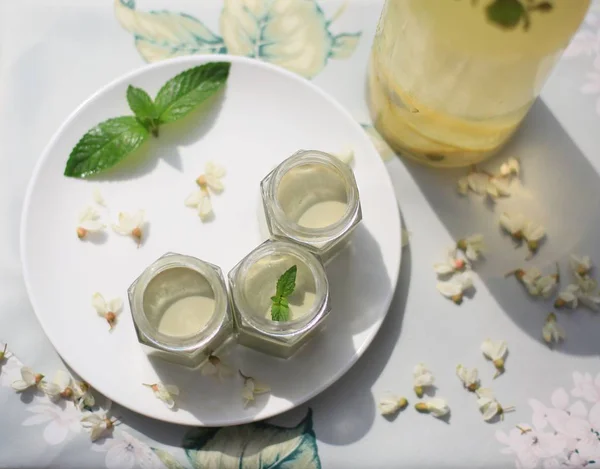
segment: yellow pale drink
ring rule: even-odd
[[[431,165],[450,167],[465,166],[479,162],[497,151],[513,133],[533,103],[548,75],[581,22],[589,5],[589,0],[551,0],[549,11],[530,10],[526,20],[509,30],[487,20],[486,9],[493,0],[386,0],[373,45],[369,69],[369,106],[375,127],[396,151]],[[520,0],[522,5],[531,6],[541,2]]]

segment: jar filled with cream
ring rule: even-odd
[[[350,234],[362,219],[362,215],[358,189],[354,175],[349,166],[333,156],[316,150],[302,151],[297,152],[279,165],[261,181],[261,192],[266,220],[271,237],[277,239],[288,239],[304,246],[327,262],[344,246]]]
[[[233,336],[233,325],[224,276],[218,267],[193,257],[169,252],[150,265],[130,287],[128,293],[134,324],[139,341],[149,355],[192,367],[200,366],[210,354],[215,352]]]
[[[229,280],[234,318],[238,333],[238,343],[277,357],[288,358],[307,342],[319,330],[330,311],[329,286],[324,268],[320,260],[308,250],[294,243],[278,240],[269,240],[259,246],[234,267],[229,274]]]

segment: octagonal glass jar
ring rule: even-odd
[[[310,251],[292,242],[279,240],[269,240],[260,245],[234,267],[229,274],[229,280],[234,318],[238,333],[238,343],[276,357],[288,358],[313,337],[321,327],[330,310],[329,284],[322,262]],[[290,316],[288,321],[272,321],[271,316],[271,298],[275,295],[278,278],[295,264],[297,268],[295,290],[288,298]]]
[[[135,328],[138,339],[147,354],[190,367],[196,367],[202,364],[211,353],[215,353],[234,336],[233,321],[229,305],[225,279],[219,267],[193,257],[174,253],[167,253],[149,266],[129,288],[128,295]]]
[[[266,221],[272,239],[288,239],[305,247],[322,258],[325,263],[331,260],[349,240],[349,235],[362,219],[362,215],[358,187],[353,173],[349,166],[330,154],[314,150],[300,150],[284,161],[261,181],[261,191]]]

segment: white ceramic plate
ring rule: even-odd
[[[91,97],[63,124],[40,158],[29,186],[22,219],[21,244],[25,279],[31,300],[43,328],[60,355],[81,377],[110,399],[141,414],[177,424],[214,426],[239,424],[266,418],[293,408],[324,390],[350,368],[371,342],[388,311],[398,276],[401,254],[399,211],[387,171],[365,132],[341,106],[313,84],[285,70],[258,61],[230,56],[193,56],[147,66],[117,80]],[[226,359],[231,365],[271,385],[273,394],[259,397],[255,406],[244,409],[241,397],[242,380],[237,376],[222,382],[176,365],[149,362],[137,342],[125,290],[147,265],[168,251],[192,255],[221,266],[225,273],[262,240],[257,220],[259,181],[279,162],[301,148],[339,152],[348,145],[356,152],[354,168],[365,218],[355,235],[353,246],[329,267],[333,310],[326,329],[290,360],[280,360],[237,346]],[[144,160],[112,175],[90,181],[63,177],[64,165],[73,146],[90,127],[107,118],[130,114],[125,97],[127,85],[133,84],[155,95],[162,84],[183,70],[214,59],[233,62],[225,94],[206,116],[195,115],[185,122],[164,127]],[[144,209],[147,217],[146,240],[139,250],[132,239],[109,231],[100,242],[79,241],[75,234],[77,215],[92,199],[93,188],[98,186],[107,203],[106,217],[114,222],[119,211]],[[195,178],[202,173],[206,162],[213,160],[227,168],[226,191],[212,199],[216,216],[213,222],[202,224],[194,210],[184,206],[184,200],[196,187]],[[113,333],[109,333],[106,322],[97,316],[89,301],[96,290],[108,298],[121,296],[126,306]],[[158,382],[178,385],[182,391],[176,411],[170,411],[142,383]]]

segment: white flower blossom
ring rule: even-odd
[[[199,176],[196,181],[198,185],[202,188],[209,189],[215,193],[219,193],[224,190],[224,186],[221,180],[226,174],[226,170],[222,167],[212,162],[208,162],[205,166],[205,173]]]
[[[470,261],[477,261],[484,251],[485,249],[484,239],[482,234],[474,234],[458,241],[456,247],[460,250],[464,252],[466,256]]]
[[[52,382],[50,383],[43,381],[40,384],[40,388],[49,398],[51,400],[55,402],[62,397],[67,399],[73,396],[73,391],[71,385],[71,376],[66,372],[58,369]]]
[[[186,198],[185,203],[186,206],[196,208],[198,215],[203,222],[211,219],[213,215],[212,204],[208,190],[202,187],[200,189],[195,191]]]
[[[520,214],[514,215],[510,215],[505,212],[500,216],[499,222],[501,227],[506,231],[514,238],[520,240],[523,236],[522,232],[526,223],[526,220],[524,216]]]
[[[496,369],[496,372],[494,376],[494,379],[504,372],[505,358],[507,354],[508,350],[507,346],[507,342],[503,340],[496,340],[486,339],[481,346],[481,350],[484,355],[487,359],[492,361]]]
[[[91,389],[88,383],[81,381],[83,382],[76,382],[72,389],[73,389],[73,395],[76,407],[81,411],[87,408],[88,409],[95,405],[95,399],[91,391]]]
[[[415,405],[415,409],[420,412],[429,413],[435,417],[438,418],[442,417],[446,415],[451,411],[446,400],[442,398],[433,398],[425,401],[419,402]]]
[[[542,335],[545,342],[549,344],[557,343],[565,339],[565,334],[563,328],[558,325],[556,316],[554,313],[550,313],[548,316],[542,329]]]
[[[468,266],[468,262],[464,259],[457,256],[457,253],[455,249],[449,249],[447,253],[446,261],[442,263],[436,263],[433,267],[438,276],[443,276],[455,273],[456,272],[465,270]]]
[[[473,282],[471,274],[468,271],[454,275],[451,279],[447,281],[438,282],[436,287],[439,292],[444,296],[451,299],[454,303],[458,304],[462,303],[464,292],[473,287]]]
[[[18,392],[22,392],[32,387],[36,386],[40,389],[44,379],[44,374],[37,374],[32,371],[31,368],[23,366],[20,371],[21,373],[21,379],[13,382],[12,385],[13,389]]]
[[[432,386],[435,380],[432,373],[423,363],[419,363],[414,367],[413,372],[413,387],[415,392],[420,399],[424,393],[424,387]]]
[[[589,274],[592,268],[592,264],[590,256],[586,256],[580,257],[573,254],[570,257],[570,266],[574,274],[581,276],[585,276]]]
[[[132,213],[120,212],[118,218],[118,223],[111,226],[116,233],[126,236],[132,236],[137,243],[139,248],[143,236],[144,214],[144,210],[138,210]]]
[[[496,176],[485,171],[474,169],[465,177],[458,179],[458,193],[466,196],[469,190],[479,195],[487,195],[493,200],[502,197],[510,195],[509,181],[504,176]]]
[[[461,195],[467,195],[469,190],[469,184],[468,177],[463,177],[458,180],[457,187],[458,193]]]
[[[76,230],[77,235],[79,239],[83,239],[90,233],[96,233],[102,231],[107,226],[99,221],[100,215],[93,207],[87,206],[80,214],[78,220],[78,224]]]
[[[490,178],[490,175],[477,171],[472,171],[467,177],[467,183],[470,190],[475,193],[481,195],[486,194]]]
[[[108,416],[108,414],[112,405],[111,401],[107,400],[106,409],[95,412],[85,412],[81,418],[81,425],[86,429],[90,431],[90,437],[92,442],[96,441],[106,433],[112,431],[115,425],[119,423],[117,418]]]
[[[525,240],[529,249],[532,254],[536,252],[539,247],[539,243],[545,236],[545,229],[542,225],[527,219],[521,214],[511,215],[505,212],[501,216],[499,222],[502,228],[510,234],[512,238],[518,241]]]
[[[477,404],[481,413],[485,421],[489,421],[498,415],[502,419],[504,418],[504,414],[515,410],[514,406],[502,407],[495,398],[491,389],[487,388],[479,388],[476,392],[478,397]]]
[[[244,379],[244,383],[242,391],[242,398],[244,402],[244,406],[246,407],[255,401],[255,396],[262,394],[268,393],[272,390],[268,385],[259,382],[252,377],[244,375],[240,370],[239,373],[242,377]]]
[[[508,180],[492,177],[491,177],[488,182],[486,186],[486,193],[493,201],[501,197],[506,197],[511,195],[509,184]]]
[[[461,364],[459,364],[456,369],[456,374],[463,384],[465,388],[472,392],[478,390],[479,386],[478,370],[475,368],[469,369],[465,367]]]
[[[600,295],[597,288],[597,282],[592,278],[587,275],[582,276],[575,273],[576,282],[578,283],[568,285],[565,290],[559,292],[558,297],[553,305],[557,308],[566,307],[573,309],[577,308],[580,303],[594,311],[598,311],[600,308]]]
[[[519,176],[520,172],[520,162],[516,158],[512,157],[500,166],[500,174],[503,176],[509,176],[514,175]]]
[[[167,407],[171,410],[175,405],[174,396],[179,396],[179,388],[174,385],[164,385],[160,383],[155,383],[153,384],[142,384],[145,386],[150,388],[158,399],[164,402]]]
[[[105,207],[106,205],[105,201],[98,187],[94,187],[92,195],[95,203],[100,206]]]
[[[557,263],[556,267],[556,271],[554,274],[542,275],[541,271],[536,267],[532,267],[528,269],[518,269],[506,275],[513,275],[524,285],[531,296],[538,297],[549,298],[554,292],[557,287],[560,276]]]
[[[388,415],[392,415],[403,409],[407,406],[408,402],[406,398],[394,395],[386,395],[380,399],[378,404],[378,408],[381,414],[385,416]]]
[[[205,376],[215,376],[221,383],[223,379],[233,375],[233,370],[216,355],[210,354],[207,360],[201,368],[201,374]]]
[[[114,328],[116,321],[122,310],[123,303],[121,298],[114,298],[107,303],[104,298],[100,293],[97,292],[92,295],[92,304],[98,315],[106,320],[110,327],[110,331]]]

